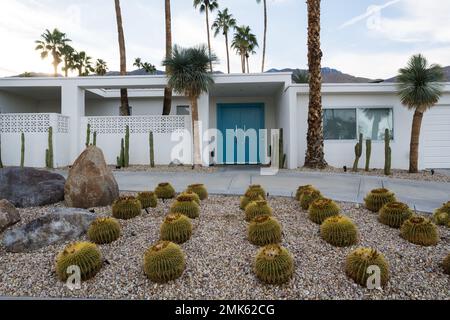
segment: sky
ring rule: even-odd
[[[450,65],[450,0],[322,0],[322,33],[323,67],[329,67],[357,76],[372,78],[388,78],[396,75],[398,69],[406,64],[409,56],[422,52],[431,62],[446,66]],[[86,52],[95,59],[100,58],[106,60],[110,70],[119,70],[119,54],[114,6],[114,0],[0,0],[0,76],[13,76],[27,71],[52,73],[51,60],[41,60],[34,43],[46,29],[57,28],[66,33],[77,50]],[[307,68],[307,16],[305,0],[268,0],[269,26],[268,30],[266,68]],[[138,56],[162,69],[161,64],[165,54],[164,0],[121,0],[126,43],[128,69],[133,70],[134,59]],[[184,47],[207,43],[205,16],[193,8],[192,0],[172,0],[173,43]],[[263,29],[263,7],[254,0],[218,0],[221,9],[228,8],[240,25],[249,25],[258,38],[261,47],[250,60],[250,72],[257,72],[261,70]],[[220,35],[212,40],[213,50],[220,59],[214,70],[226,71],[226,54],[224,37]],[[240,58],[231,51],[231,68],[233,73],[240,73]],[[216,11],[210,19],[215,19]]]

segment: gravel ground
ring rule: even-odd
[[[216,171],[216,167],[197,167],[194,169],[190,166],[186,165],[178,166],[158,165],[153,168],[149,166],[143,165],[131,165],[130,167],[122,169],[118,169],[114,166],[110,166],[113,171],[122,172],[143,172],[170,173],[175,172],[173,173],[183,172],[206,173],[211,173]]]
[[[432,175],[430,170],[425,171],[421,171],[416,174],[410,174],[407,170],[403,170],[393,169],[391,175],[389,176],[384,175],[384,169],[372,169],[371,171],[367,172],[361,169],[356,173],[352,172],[352,168],[350,166],[346,174],[343,168],[337,168],[329,166],[326,168],[321,170],[319,169],[311,169],[303,167],[296,169],[296,171],[307,172],[312,172],[335,173],[345,174],[352,175],[362,175],[394,178],[401,179],[416,180],[438,182],[450,182],[450,175],[440,174],[442,173],[436,173]]]
[[[270,198],[269,201],[284,229],[283,243],[294,255],[296,271],[293,280],[282,286],[267,286],[260,283],[252,273],[252,261],[258,249],[246,240],[246,224],[243,219],[243,213],[239,209],[239,197],[214,196],[202,203],[201,219],[194,221],[193,238],[182,246],[186,254],[187,267],[181,279],[163,285],[155,284],[147,280],[142,270],[143,253],[152,244],[158,240],[159,226],[171,202],[160,203],[157,209],[127,222],[121,222],[123,233],[120,239],[112,244],[100,246],[107,262],[93,280],[82,283],[82,289],[72,292],[55,277],[54,260],[58,252],[64,248],[65,244],[48,247],[37,252],[24,254],[9,254],[0,244],[0,296],[51,297],[147,299],[363,299],[450,299],[450,277],[443,273],[440,264],[450,251],[450,229],[440,228],[442,238],[438,246],[426,248],[411,244],[399,237],[399,231],[380,224],[373,213],[357,208],[353,204],[341,203],[344,212],[356,222],[361,234],[360,246],[374,247],[383,253],[390,263],[391,279],[383,291],[371,291],[354,284],[344,273],[344,258],[358,246],[347,248],[335,248],[320,239],[317,226],[308,220],[306,212],[302,211],[294,200],[286,198]],[[20,209],[23,224],[47,212],[50,207]],[[111,208],[100,208],[95,211],[102,215],[108,214]]]

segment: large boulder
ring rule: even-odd
[[[8,200],[4,199],[0,201],[0,232],[4,231],[7,228],[15,224],[20,221],[20,216],[18,211],[13,204],[11,204]]]
[[[78,158],[70,170],[68,178],[65,185],[65,201],[68,207],[85,208],[89,208],[106,206],[111,205],[113,201],[119,197],[119,192],[118,185],[111,170],[106,164],[103,153],[100,149],[94,146],[89,146]]]
[[[16,206],[21,208],[42,206],[59,202],[64,199],[64,187],[65,181],[64,177],[58,174],[42,170],[30,168],[10,167],[0,170],[0,199],[6,199]]]
[[[53,244],[77,239],[82,235],[86,233],[88,228],[92,221],[96,219],[96,215],[84,209],[66,208],[57,208],[52,212],[33,221],[21,227],[6,231],[3,238],[3,244],[8,252],[12,252],[17,253],[34,251]]]

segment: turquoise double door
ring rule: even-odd
[[[217,104],[217,128],[222,134],[222,141],[218,141],[217,157],[219,164],[261,164],[260,150],[264,143],[265,136],[259,131],[265,128],[264,103],[233,103],[231,104]],[[220,145],[224,146],[221,149]]]

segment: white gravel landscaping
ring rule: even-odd
[[[376,215],[364,209],[356,208],[356,204],[340,203],[344,213],[354,220],[360,230],[361,240],[359,245],[347,248],[335,248],[321,240],[318,225],[312,223],[294,199],[276,197],[268,199],[275,215],[283,227],[283,244],[293,255],[296,269],[293,279],[287,284],[280,286],[261,285],[252,272],[253,259],[258,249],[246,240],[246,222],[237,197],[212,196],[202,204],[200,219],[194,221],[193,238],[182,246],[186,256],[187,267],[181,278],[168,284],[154,284],[145,277],[142,269],[143,255],[146,249],[159,239],[159,227],[172,202],[160,203],[157,208],[130,221],[121,221],[122,235],[119,240],[109,245],[100,246],[106,262],[96,277],[82,284],[82,289],[72,292],[56,278],[54,267],[54,260],[57,254],[67,243],[48,247],[32,253],[18,254],[7,253],[0,244],[0,296],[52,298],[72,297],[80,298],[149,299],[450,299],[450,276],[444,274],[440,264],[450,252],[450,229],[439,226],[441,241],[436,247],[423,247],[414,245],[399,237],[399,231],[380,224]],[[391,279],[383,291],[362,288],[346,277],[344,270],[345,257],[359,246],[374,247],[384,254],[390,266]],[[19,209],[22,219],[20,226],[48,212],[50,207]],[[110,215],[108,207],[95,210],[99,215]]]

